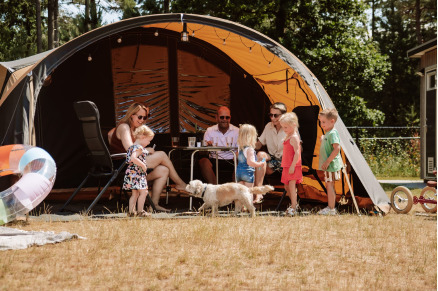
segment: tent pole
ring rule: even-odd
[[[28,135],[29,133],[28,140],[30,145],[35,146],[36,146],[35,134],[34,127],[34,98],[33,77],[32,72],[30,72],[29,85],[30,94],[30,98],[29,102],[30,102],[29,109],[28,128],[29,130]]]
[[[360,217],[361,215],[357,204],[354,193],[352,188],[347,174],[345,168],[346,168],[345,164],[342,169],[342,171],[344,174],[346,178],[346,180],[350,190],[352,198],[353,201],[357,212]]]

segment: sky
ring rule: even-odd
[[[121,20],[121,14],[119,13],[113,12],[109,13],[104,11],[103,14],[103,24],[108,24],[116,22],[120,20]],[[75,5],[71,4],[63,4],[63,9],[74,15],[75,15],[81,12],[79,8]],[[365,12],[367,15],[368,20],[368,24],[371,25],[371,9],[367,9]],[[108,2],[104,0],[100,0],[98,5],[109,6]]]
[[[121,19],[121,15],[117,13],[114,12],[110,13],[104,11],[103,14],[103,24],[109,24],[120,20]],[[69,14],[75,15],[81,13],[79,12],[83,11],[83,6],[81,6],[82,9],[78,9],[77,5],[69,4],[63,4],[61,8],[62,9],[64,10]],[[100,5],[101,4],[103,5],[107,5],[109,4],[105,1],[101,1]]]

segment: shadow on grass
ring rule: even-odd
[[[383,183],[379,184],[381,185],[384,191],[391,191],[399,185],[396,184]]]

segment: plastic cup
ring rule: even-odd
[[[172,147],[178,147],[179,145],[179,137],[172,137],[171,141],[172,143]]]
[[[188,146],[191,147],[195,147],[196,141],[196,137],[188,137]]]

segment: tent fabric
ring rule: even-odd
[[[13,61],[5,62],[0,62],[0,106],[4,96],[6,96],[11,87],[15,83],[31,70],[32,66],[53,51],[53,49],[48,51],[35,55],[17,60]]]
[[[118,122],[125,114],[126,110],[132,102],[147,102],[151,108],[151,118],[148,122],[148,126],[152,128],[156,133],[170,132],[170,119],[166,116],[170,109],[168,101],[169,97],[168,54],[167,47],[147,45],[129,46],[113,49],[112,54],[114,92],[116,109],[115,117]],[[178,69],[179,122],[181,132],[194,131],[198,128],[207,128],[215,123],[214,115],[218,104],[230,107],[230,92],[229,88],[230,76],[204,59],[195,56],[189,52],[183,51],[178,51]],[[151,55],[155,58],[147,57]]]
[[[153,102],[150,106],[154,110],[152,122],[149,122],[149,126],[156,132],[166,131],[170,127],[169,120],[163,121],[163,115],[169,111],[168,97],[169,97],[167,61],[167,50],[164,46],[126,46],[112,50],[113,77],[115,104],[116,108],[115,112],[117,121],[121,119],[125,114],[127,108],[134,102],[144,102],[148,100]],[[149,58],[151,54],[155,58]]]
[[[64,185],[76,183],[75,173],[85,171],[86,153],[71,104],[79,100],[91,100],[96,103],[101,113],[103,130],[113,127],[133,101],[145,101],[151,108],[152,115],[148,123],[158,133],[154,140],[165,142],[169,135],[195,131],[199,128],[204,129],[214,122],[215,109],[221,105],[231,106],[233,124],[254,123],[260,134],[268,120],[267,114],[270,103],[283,101],[291,112],[294,108],[316,106],[322,109],[334,106],[327,93],[316,78],[300,60],[279,44],[256,31],[233,22],[212,17],[186,14],[165,14],[146,16],[125,20],[105,26],[87,33],[54,50],[42,59],[31,68],[32,78],[21,77],[0,101],[0,138],[3,143],[21,143],[31,140],[32,128],[35,124],[37,145],[46,149],[57,161],[59,172],[57,183]],[[340,118],[335,126],[340,133],[344,159],[351,164],[350,176],[357,196],[371,198],[372,202],[386,211],[389,199],[375,178]],[[317,169],[320,141],[323,130],[317,125],[316,140],[302,146],[308,151],[313,152],[312,167]],[[189,42],[180,42],[180,34],[183,29],[182,23],[187,23]],[[341,183],[337,183],[336,190],[338,194],[343,191]],[[299,129],[305,131],[308,127],[304,122]],[[313,186],[322,193],[319,184]]]
[[[252,76],[264,83],[265,90],[274,103],[279,100],[283,101],[287,100],[288,109],[291,110],[293,105],[297,106],[302,105],[308,105],[306,95],[314,102],[314,104],[318,103],[313,92],[309,90],[306,92],[302,90],[294,90],[288,93],[286,91],[286,72],[288,71],[290,77],[294,76],[295,78],[292,82],[304,82],[299,74],[293,73],[304,71],[293,64],[296,62],[290,62],[285,54],[279,50],[279,44],[270,44],[251,39],[245,39],[237,32],[228,31],[214,26],[198,25],[194,25],[188,24],[188,31],[195,31],[195,37],[204,41],[214,46],[230,56],[239,65],[244,68]],[[164,28],[178,32],[182,30],[181,23],[163,23],[161,24],[152,24],[143,27],[156,28],[159,34],[160,28]],[[305,81],[309,84],[312,79],[309,75],[305,75]],[[270,47],[273,51],[269,51]]]
[[[192,55],[191,53],[179,50],[178,55],[179,68],[183,68],[178,73],[178,84],[179,106],[180,118],[179,122],[181,126],[180,131],[186,130],[194,132],[199,127],[205,129],[217,122],[213,117],[216,111],[218,105],[230,107],[230,98],[231,92],[229,87],[230,79],[229,75],[205,60]]]

